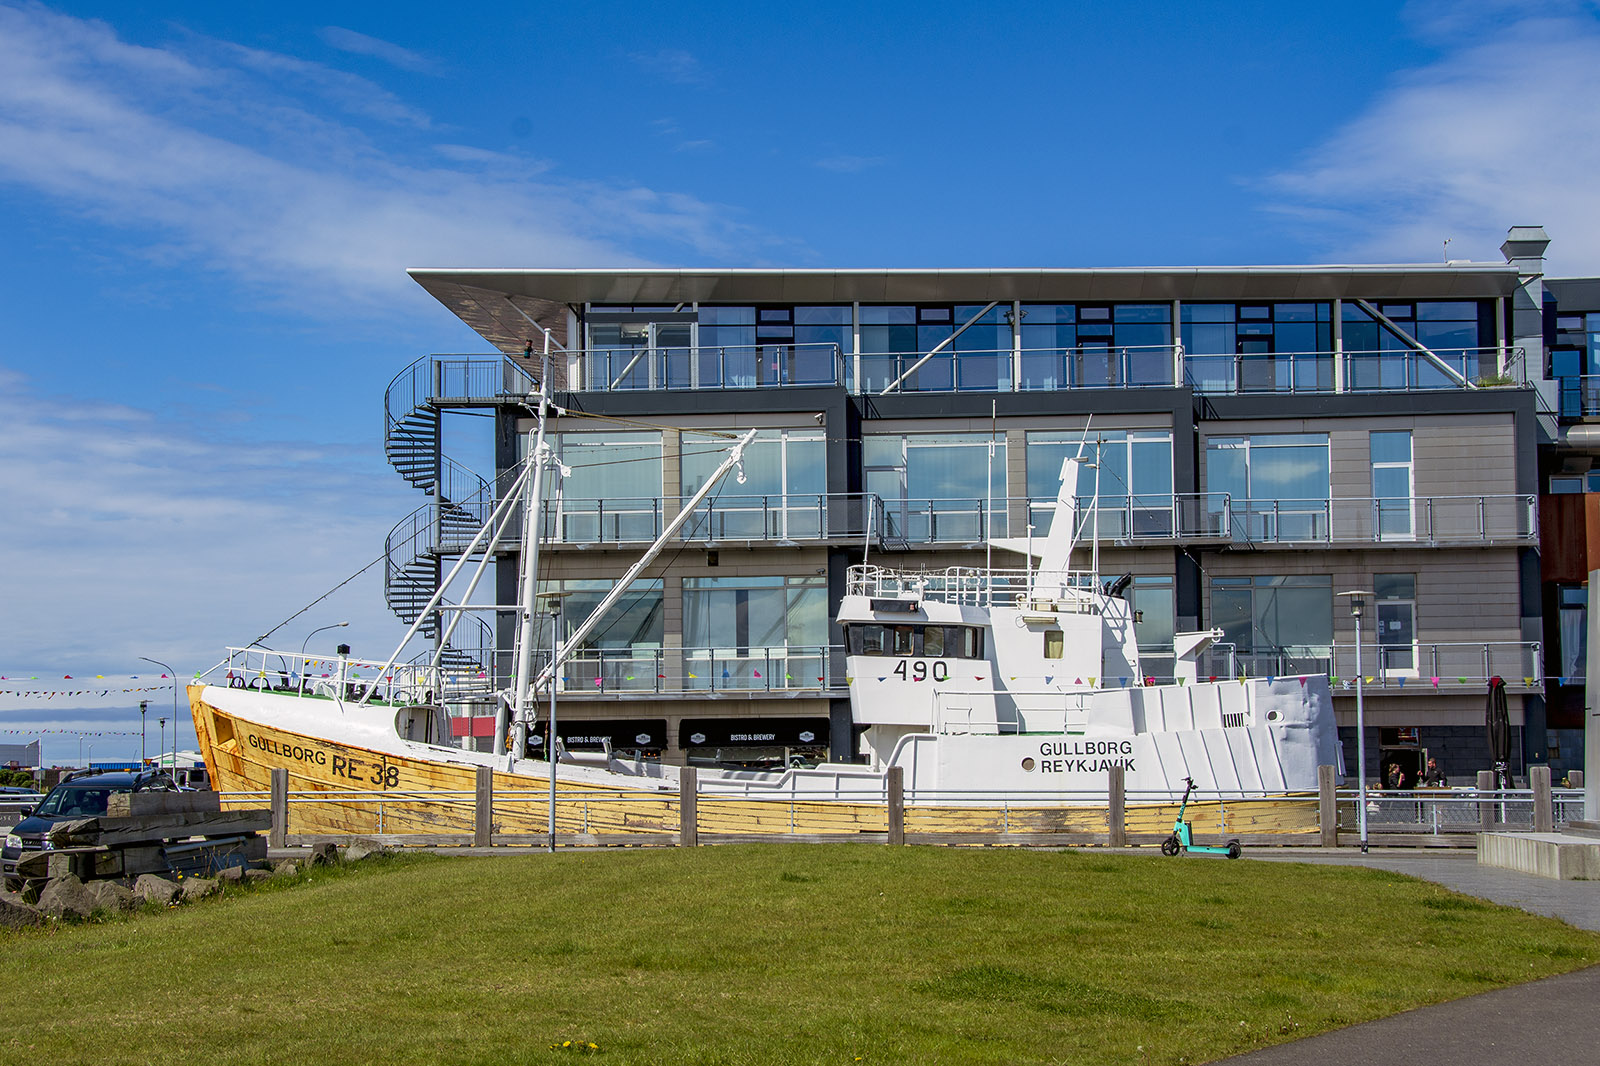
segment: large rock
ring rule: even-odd
[[[176,900],[181,889],[177,883],[154,874],[144,874],[137,878],[133,887],[134,894],[143,902],[152,902],[165,906],[173,904]]]
[[[25,902],[16,894],[0,891],[0,927],[9,928],[21,928],[40,924],[44,918],[39,911]]]
[[[307,866],[330,865],[338,861],[337,845],[326,841],[312,844],[310,856],[307,861]]]
[[[300,867],[294,861],[285,859],[275,865],[272,871],[272,876],[277,877],[293,877],[298,875]]]
[[[274,875],[273,873],[265,870],[254,869],[244,870],[243,878],[246,883],[257,883],[271,879]]]
[[[139,907],[139,900],[131,890],[113,881],[100,880],[89,883],[86,887],[95,900],[97,908],[112,913],[127,913]]]
[[[210,879],[198,877],[192,877],[184,880],[181,884],[181,899],[186,903],[200,900],[220,892],[221,888],[220,882],[215,879]]]
[[[239,884],[244,880],[245,868],[238,866],[226,867],[217,873],[217,879],[226,884]]]
[[[351,841],[343,850],[342,857],[345,862],[357,862],[375,855],[383,855],[388,853],[390,849],[378,841],[364,838],[358,838]]]
[[[38,909],[45,914],[57,918],[87,918],[93,913],[97,905],[96,898],[76,876],[69,874],[49,881],[40,895]]]

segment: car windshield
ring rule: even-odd
[[[104,815],[107,809],[108,799],[114,790],[105,786],[79,786],[63,785],[56,788],[42,801],[34,813],[41,816],[91,817]]]

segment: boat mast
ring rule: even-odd
[[[538,574],[540,536],[543,516],[543,473],[548,460],[548,446],[545,440],[549,394],[550,335],[547,329],[544,333],[544,356],[537,407],[536,427],[530,434],[529,461],[532,473],[531,487],[525,499],[522,556],[524,567],[522,588],[518,603],[521,616],[515,672],[515,699],[512,717],[511,760],[519,756],[526,738],[534,637],[534,606]],[[497,750],[505,750],[505,732],[497,725]],[[532,344],[530,340],[525,354],[531,356]]]

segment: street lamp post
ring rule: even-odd
[[[1368,852],[1369,844],[1367,810],[1367,780],[1364,735],[1364,682],[1361,641],[1362,637],[1361,622],[1367,598],[1376,596],[1370,591],[1354,590],[1339,594],[1350,598],[1351,612],[1355,624],[1356,680],[1356,713],[1358,784],[1358,821],[1360,845],[1362,853]]]
[[[158,721],[160,730],[161,750],[165,754],[165,723],[167,719],[164,717],[158,717]],[[174,717],[175,730],[176,732],[176,720]]]
[[[138,702],[141,715],[141,769],[147,762],[146,716],[148,709],[148,700],[142,700]]]
[[[552,854],[555,850],[555,819],[557,763],[558,755],[556,736],[557,695],[560,673],[558,668],[559,652],[559,636],[562,600],[568,593],[559,591],[540,594],[548,602],[552,628],[549,719],[547,733],[547,758],[549,770],[548,827],[548,849]]]
[[[306,651],[310,638],[321,632],[335,628],[347,627],[351,624],[348,620],[315,629],[309,633],[303,642],[300,657],[300,693],[304,695],[306,670]]]
[[[170,771],[176,778],[176,756],[179,726],[178,709],[178,676],[176,671],[172,666],[150,658],[140,656],[141,660],[163,667],[167,672],[172,681],[173,687],[173,716],[174,726],[173,747],[172,751],[173,757]],[[165,746],[163,741],[163,751],[165,751]]]

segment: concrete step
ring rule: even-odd
[[[1600,839],[1566,833],[1479,833],[1477,855],[1480,864],[1558,880],[1600,880]]]

